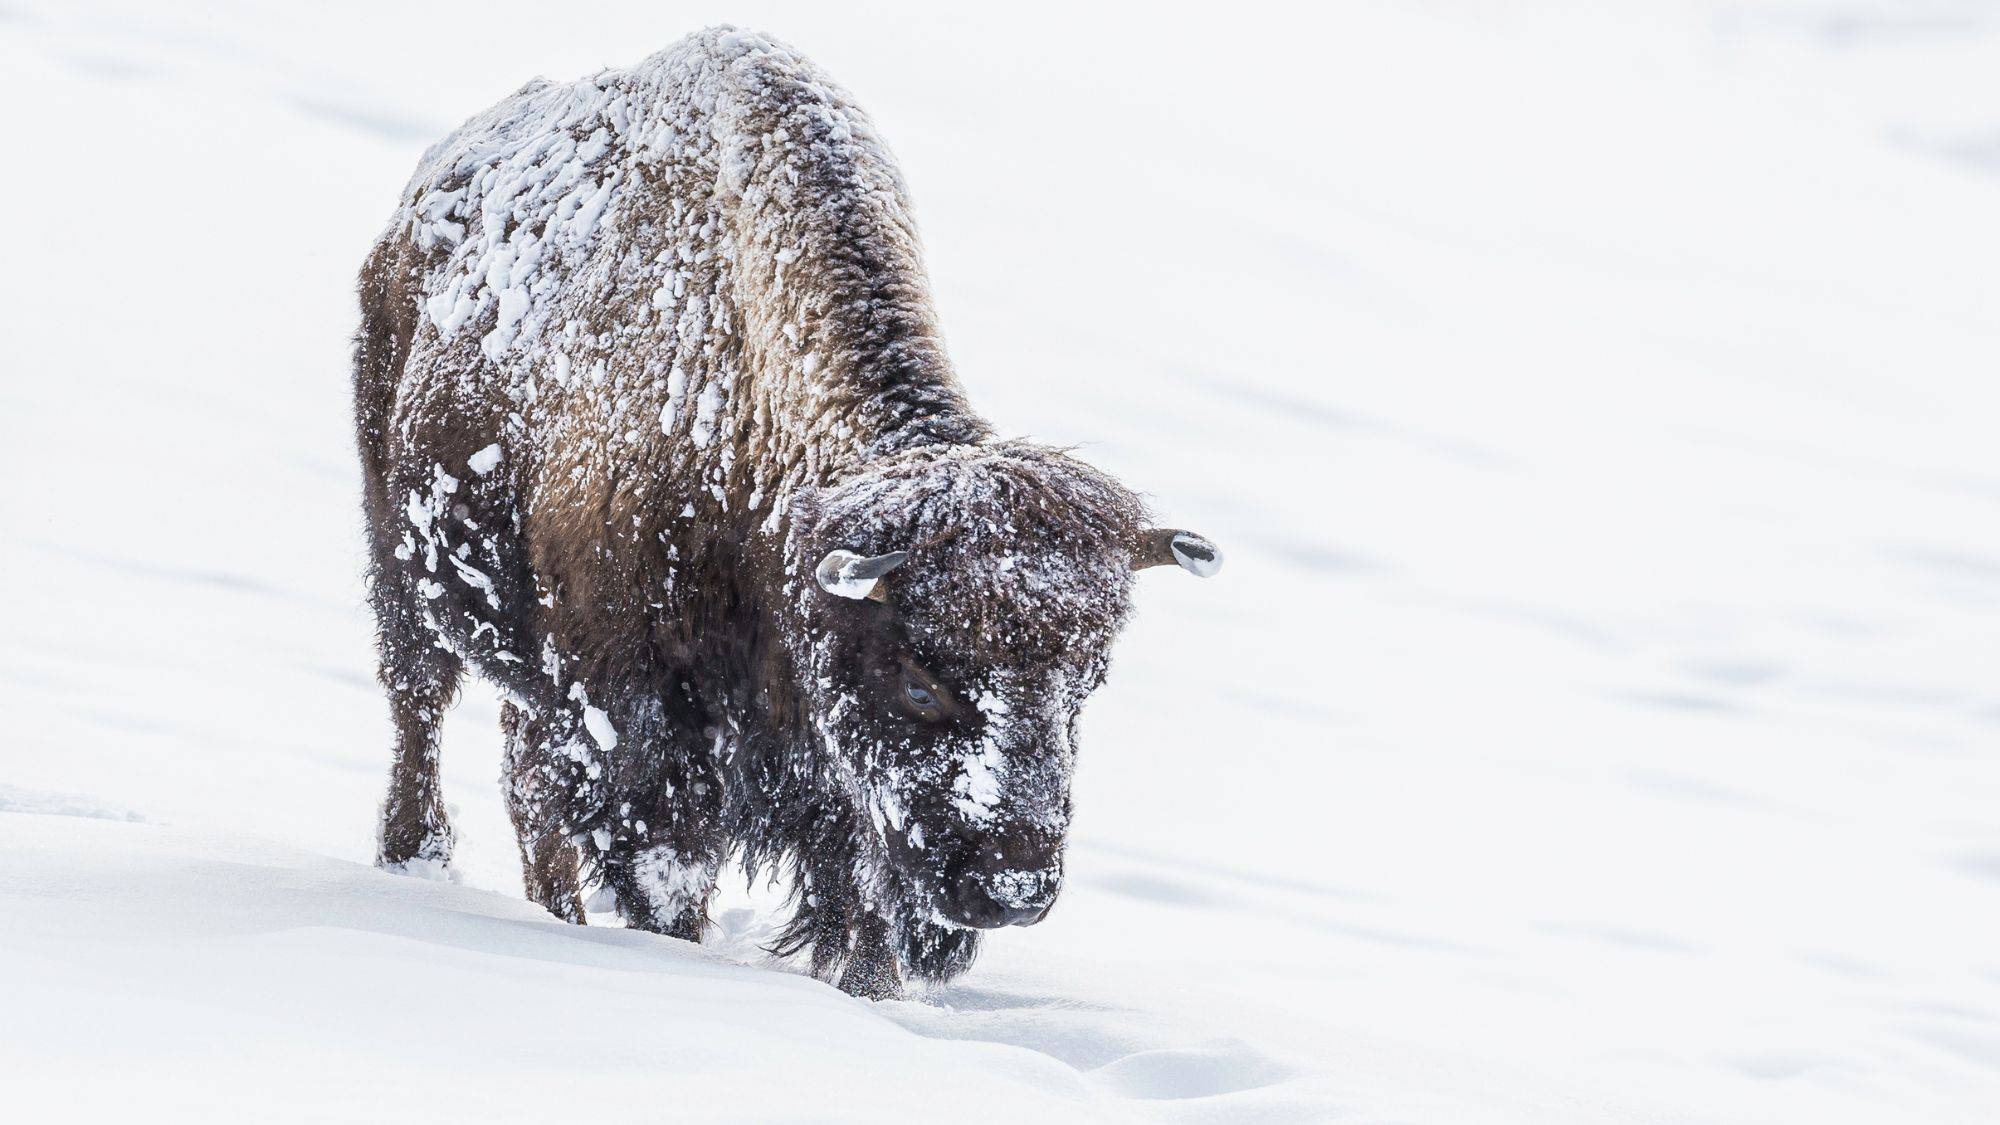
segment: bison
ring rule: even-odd
[[[847,94],[791,48],[727,27],[698,33],[637,65],[564,85],[535,80],[429,149],[363,267],[353,383],[381,674],[398,734],[379,836],[380,867],[444,871],[454,845],[438,782],[438,727],[468,667],[504,694],[505,790],[531,898],[565,921],[584,922],[586,888],[608,890],[629,926],[699,941],[722,862],[790,878],[793,911],[773,951],[808,954],[815,974],[858,996],[899,996],[906,980],[943,981],[969,967],[983,929],[1038,921],[1061,887],[1078,709],[1105,677],[1110,644],[1128,613],[1132,570],[1164,563],[1213,574],[1220,553],[1197,534],[1151,527],[1135,494],[1062,450],[1000,438],[968,404],[942,348],[903,182],[874,127]]]

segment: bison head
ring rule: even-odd
[[[1126,616],[1133,570],[1170,561],[1204,576],[1221,564],[1213,544],[1189,533],[1147,528],[1139,499],[1110,478],[1057,451],[1023,443],[917,450],[880,463],[808,499],[796,515],[788,554],[805,635],[799,671],[825,775],[844,793],[869,840],[861,874],[874,893],[945,926],[975,929],[1036,922],[1049,910],[1061,886],[1079,710],[1105,677],[1110,647]]]

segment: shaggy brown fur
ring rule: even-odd
[[[693,36],[636,67],[565,85],[534,82],[431,149],[362,272],[355,397],[384,684],[399,733],[378,858],[391,869],[448,863],[452,839],[437,787],[437,726],[468,666],[506,693],[507,791],[532,899],[579,923],[584,885],[608,886],[629,925],[696,939],[723,859],[791,873],[798,909],[779,950],[810,950],[815,970],[862,995],[895,995],[905,974],[941,980],[970,965],[979,927],[1038,919],[1059,889],[1076,709],[1099,683],[1127,606],[1131,565],[1165,561],[1131,492],[1062,452],[993,438],[966,402],[941,348],[900,176],[864,115],[810,63],[772,40],[720,28]],[[871,601],[835,596],[813,580],[817,563],[834,550],[908,554]]]

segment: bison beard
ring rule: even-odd
[[[354,389],[382,673],[398,736],[377,861],[389,869],[444,868],[453,843],[437,784],[437,728],[468,667],[505,692],[506,790],[531,897],[562,918],[582,923],[586,888],[608,889],[629,925],[698,940],[721,863],[790,876],[796,910],[775,951],[809,952],[815,973],[861,996],[899,995],[905,977],[945,980],[970,966],[981,928],[1037,921],[1060,890],[1077,710],[1102,681],[1136,568],[1171,563],[1208,575],[1221,558],[1200,536],[1147,527],[1142,503],[1112,479],[1055,449],[999,440],[968,405],[941,349],[901,179],[865,116],[809,62],[770,39],[719,28],[695,35],[633,68],[563,85],[534,82],[429,150],[363,270]]]

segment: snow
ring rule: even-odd
[[[502,447],[497,443],[493,443],[472,454],[467,461],[468,467],[477,475],[484,476],[492,472],[502,459]]]
[[[585,726],[593,739],[604,752],[608,753],[617,747],[618,735],[606,712],[594,706],[585,706],[583,709]]]
[[[569,927],[520,900],[425,880],[394,878],[360,865],[252,838],[70,818],[0,817],[0,945],[6,949],[11,1018],[0,1025],[0,1056],[8,1060],[10,1113],[22,1119],[105,1120],[127,1117],[143,1101],[147,1117],[192,1120],[280,1115],[315,1120],[567,1120],[580,1104],[671,1107],[672,1115],[726,1121],[819,1119],[835,1089],[842,1112],[891,1120],[911,1113],[945,1118],[964,1102],[1059,1115],[1117,1111],[1117,1097],[1043,1054],[907,1030],[892,1004],[876,1010],[804,977],[743,966],[685,943],[622,930]],[[775,1059],[790,1059],[782,1082],[765,1073]],[[584,1095],[563,1074],[590,1076]]]
[[[662,917],[673,919],[692,901],[697,901],[715,876],[715,865],[704,861],[699,856],[682,856],[671,847],[658,846],[642,852],[635,863],[634,875],[655,912]]]
[[[80,794],[32,790],[0,783],[0,812],[82,817],[139,822],[145,820],[142,815],[133,810],[104,803]]]
[[[983,737],[976,753],[967,754],[954,784],[953,804],[974,824],[983,824],[989,820],[1000,801],[1004,790],[1001,780],[1006,764],[998,732]]]
[[[1012,708],[998,692],[987,690],[974,700],[975,708],[985,716],[987,733],[981,739],[977,753],[966,755],[954,784],[953,804],[975,825],[987,821],[1000,802],[1004,789],[1001,780],[1007,767],[1002,746]],[[1000,569],[1011,570],[1014,559],[1003,559]]]
[[[689,434],[697,447],[706,447],[712,439],[715,422],[721,403],[721,391],[718,384],[711,382],[704,386],[696,401],[696,417]]]
[[[599,1106],[705,1119],[1241,1120],[1985,1122],[2000,1099],[1999,494],[1994,120],[2000,12],[1970,0],[1514,5],[1357,3],[1320,11],[1192,8],[1143,22],[1086,9],[906,10],[874,20],[816,5],[738,4],[726,17],[794,42],[850,88],[893,145],[920,211],[944,333],[973,400],[1004,432],[1071,444],[1230,555],[1217,578],[1148,570],[1107,684],[1084,712],[1064,894],[1042,925],[994,933],[974,970],[933,997],[870,1005],[763,958],[774,892],[734,893],[706,945],[557,922],[524,902],[498,786],[497,700],[474,685],[448,725],[444,759],[460,884],[394,877],[367,867],[390,744],[363,601],[346,365],[356,267],[426,146],[527,80],[626,65],[721,14],[620,1],[564,9],[497,0],[443,49],[409,30],[451,18],[381,3],[318,9],[18,1],[0,13],[0,79],[23,172],[0,179],[5,213],[61,219],[15,224],[0,288],[10,327],[0,387],[0,567],[12,596],[0,643],[0,1059],[9,1114],[27,1119],[544,1119]],[[486,230],[453,230],[448,204],[428,211],[434,237],[466,249],[462,289],[426,313],[442,331],[533,293],[534,264]],[[581,233],[604,223],[609,194],[580,180],[521,200]],[[407,512],[419,532],[458,485],[447,465]],[[132,273],[155,279],[138,302],[88,299]]]

